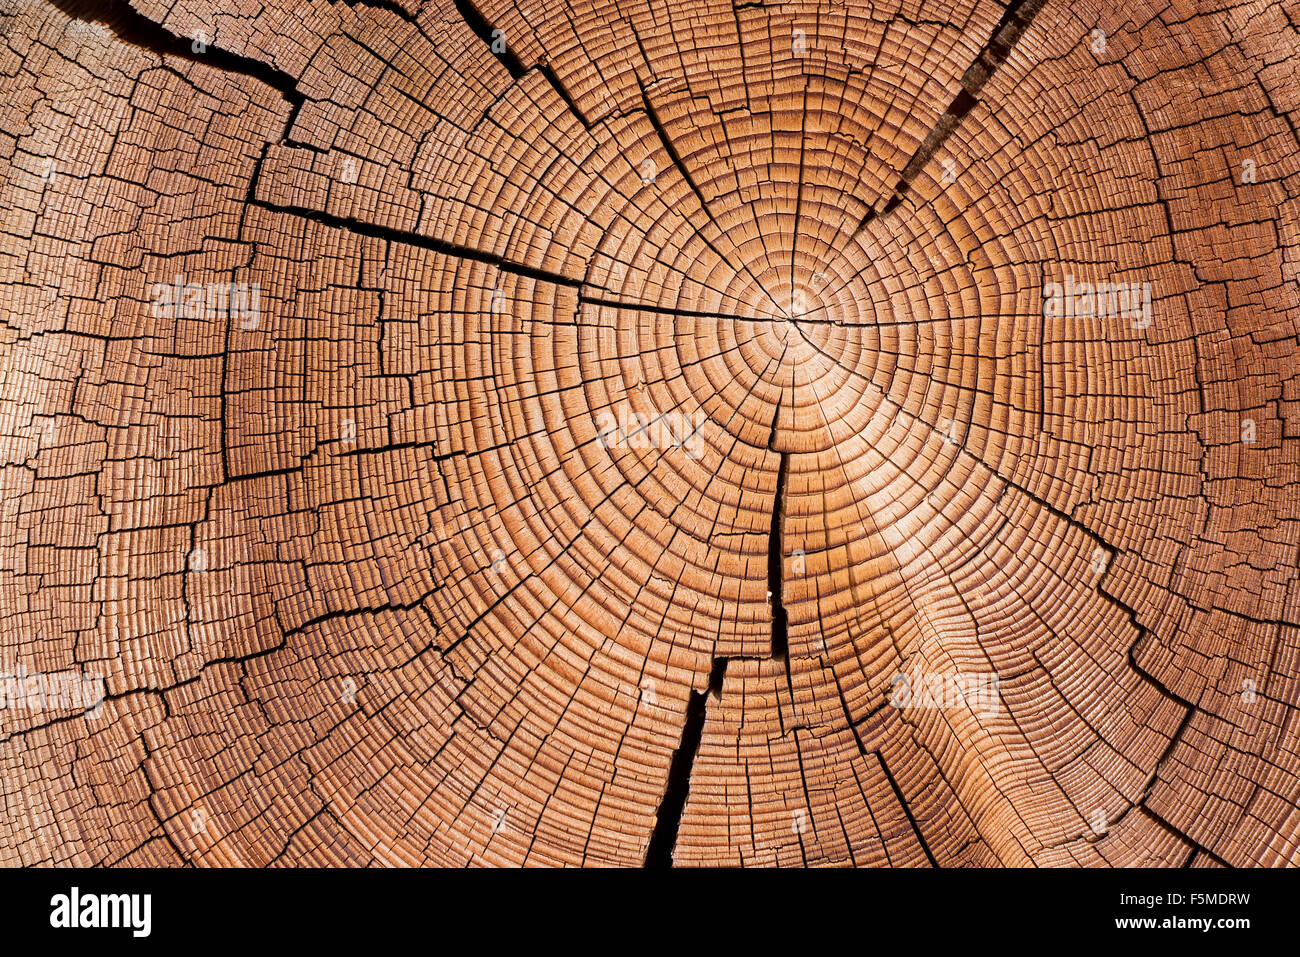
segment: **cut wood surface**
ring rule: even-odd
[[[1280,866],[1300,861],[1300,2],[1116,4],[1088,0],[817,2],[498,0],[0,0],[0,311],[0,864],[166,865]]]

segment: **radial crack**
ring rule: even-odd
[[[503,32],[495,28],[470,0],[454,0],[456,8],[469,28],[485,43],[516,82],[529,72],[530,68],[525,67],[511,47]],[[543,76],[585,129],[590,130],[593,125],[581,110],[549,64],[539,63],[533,67]]]
[[[709,695],[719,696],[728,661],[724,658],[714,659],[708,688],[703,692],[692,692],[689,697],[680,745],[674,753],[670,766],[667,786],[657,813],[645,860],[646,868],[668,868],[672,866],[672,857],[688,795],[694,761],[703,735]]]
[[[781,452],[769,535],[768,582],[772,613],[772,629],[771,652],[773,659],[786,661],[788,671],[788,614],[783,603],[783,521],[785,496],[789,462],[789,452]]]
[[[978,102],[978,95],[988,80],[1003,62],[1044,4],[1046,0],[1011,0],[984,48],[962,77],[959,92],[904,167],[893,193],[879,210],[873,206],[864,214],[855,231],[856,236],[873,220],[891,212],[899,206],[915,178]]]
[[[192,39],[179,36],[136,10],[125,0],[103,0],[97,3],[85,3],[78,0],[45,0],[74,20],[103,24],[121,41],[135,47],[145,49],[159,55],[168,55],[196,63],[202,63],[256,79],[280,92],[296,110],[306,98],[297,88],[297,80],[289,74],[266,63],[207,43],[202,54],[195,52]]]

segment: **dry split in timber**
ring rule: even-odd
[[[1300,2],[1171,0],[1120,7],[1097,0],[731,2],[727,0],[380,0],[302,4],[293,0],[0,0],[3,185],[0,458],[0,861],[11,864],[974,865],[1296,865],[1300,860]]]

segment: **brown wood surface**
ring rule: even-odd
[[[949,2],[517,1],[0,0],[0,284],[0,671],[102,675],[108,698],[93,716],[76,707],[0,708],[0,864],[1295,865],[1300,852],[1300,3]],[[1150,324],[1115,315],[1044,315],[1045,288],[1065,279],[1150,285]],[[259,317],[155,315],[153,286],[174,280],[258,287]],[[997,680],[992,701],[901,707],[892,696],[898,677]],[[680,448],[651,430],[602,442],[602,414],[699,425]]]

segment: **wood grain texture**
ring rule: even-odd
[[[1179,0],[1121,8],[1091,0],[840,2],[416,0],[298,3],[291,0],[0,0],[0,208],[0,616],[0,864],[421,865],[1296,866],[1300,854],[1300,3]],[[103,679],[100,708],[64,690],[33,697],[13,674]],[[232,286],[256,291],[256,307],[237,314],[212,296]],[[201,290],[193,309],[157,305],[187,283]],[[1053,307],[1051,289],[1115,286]]]

